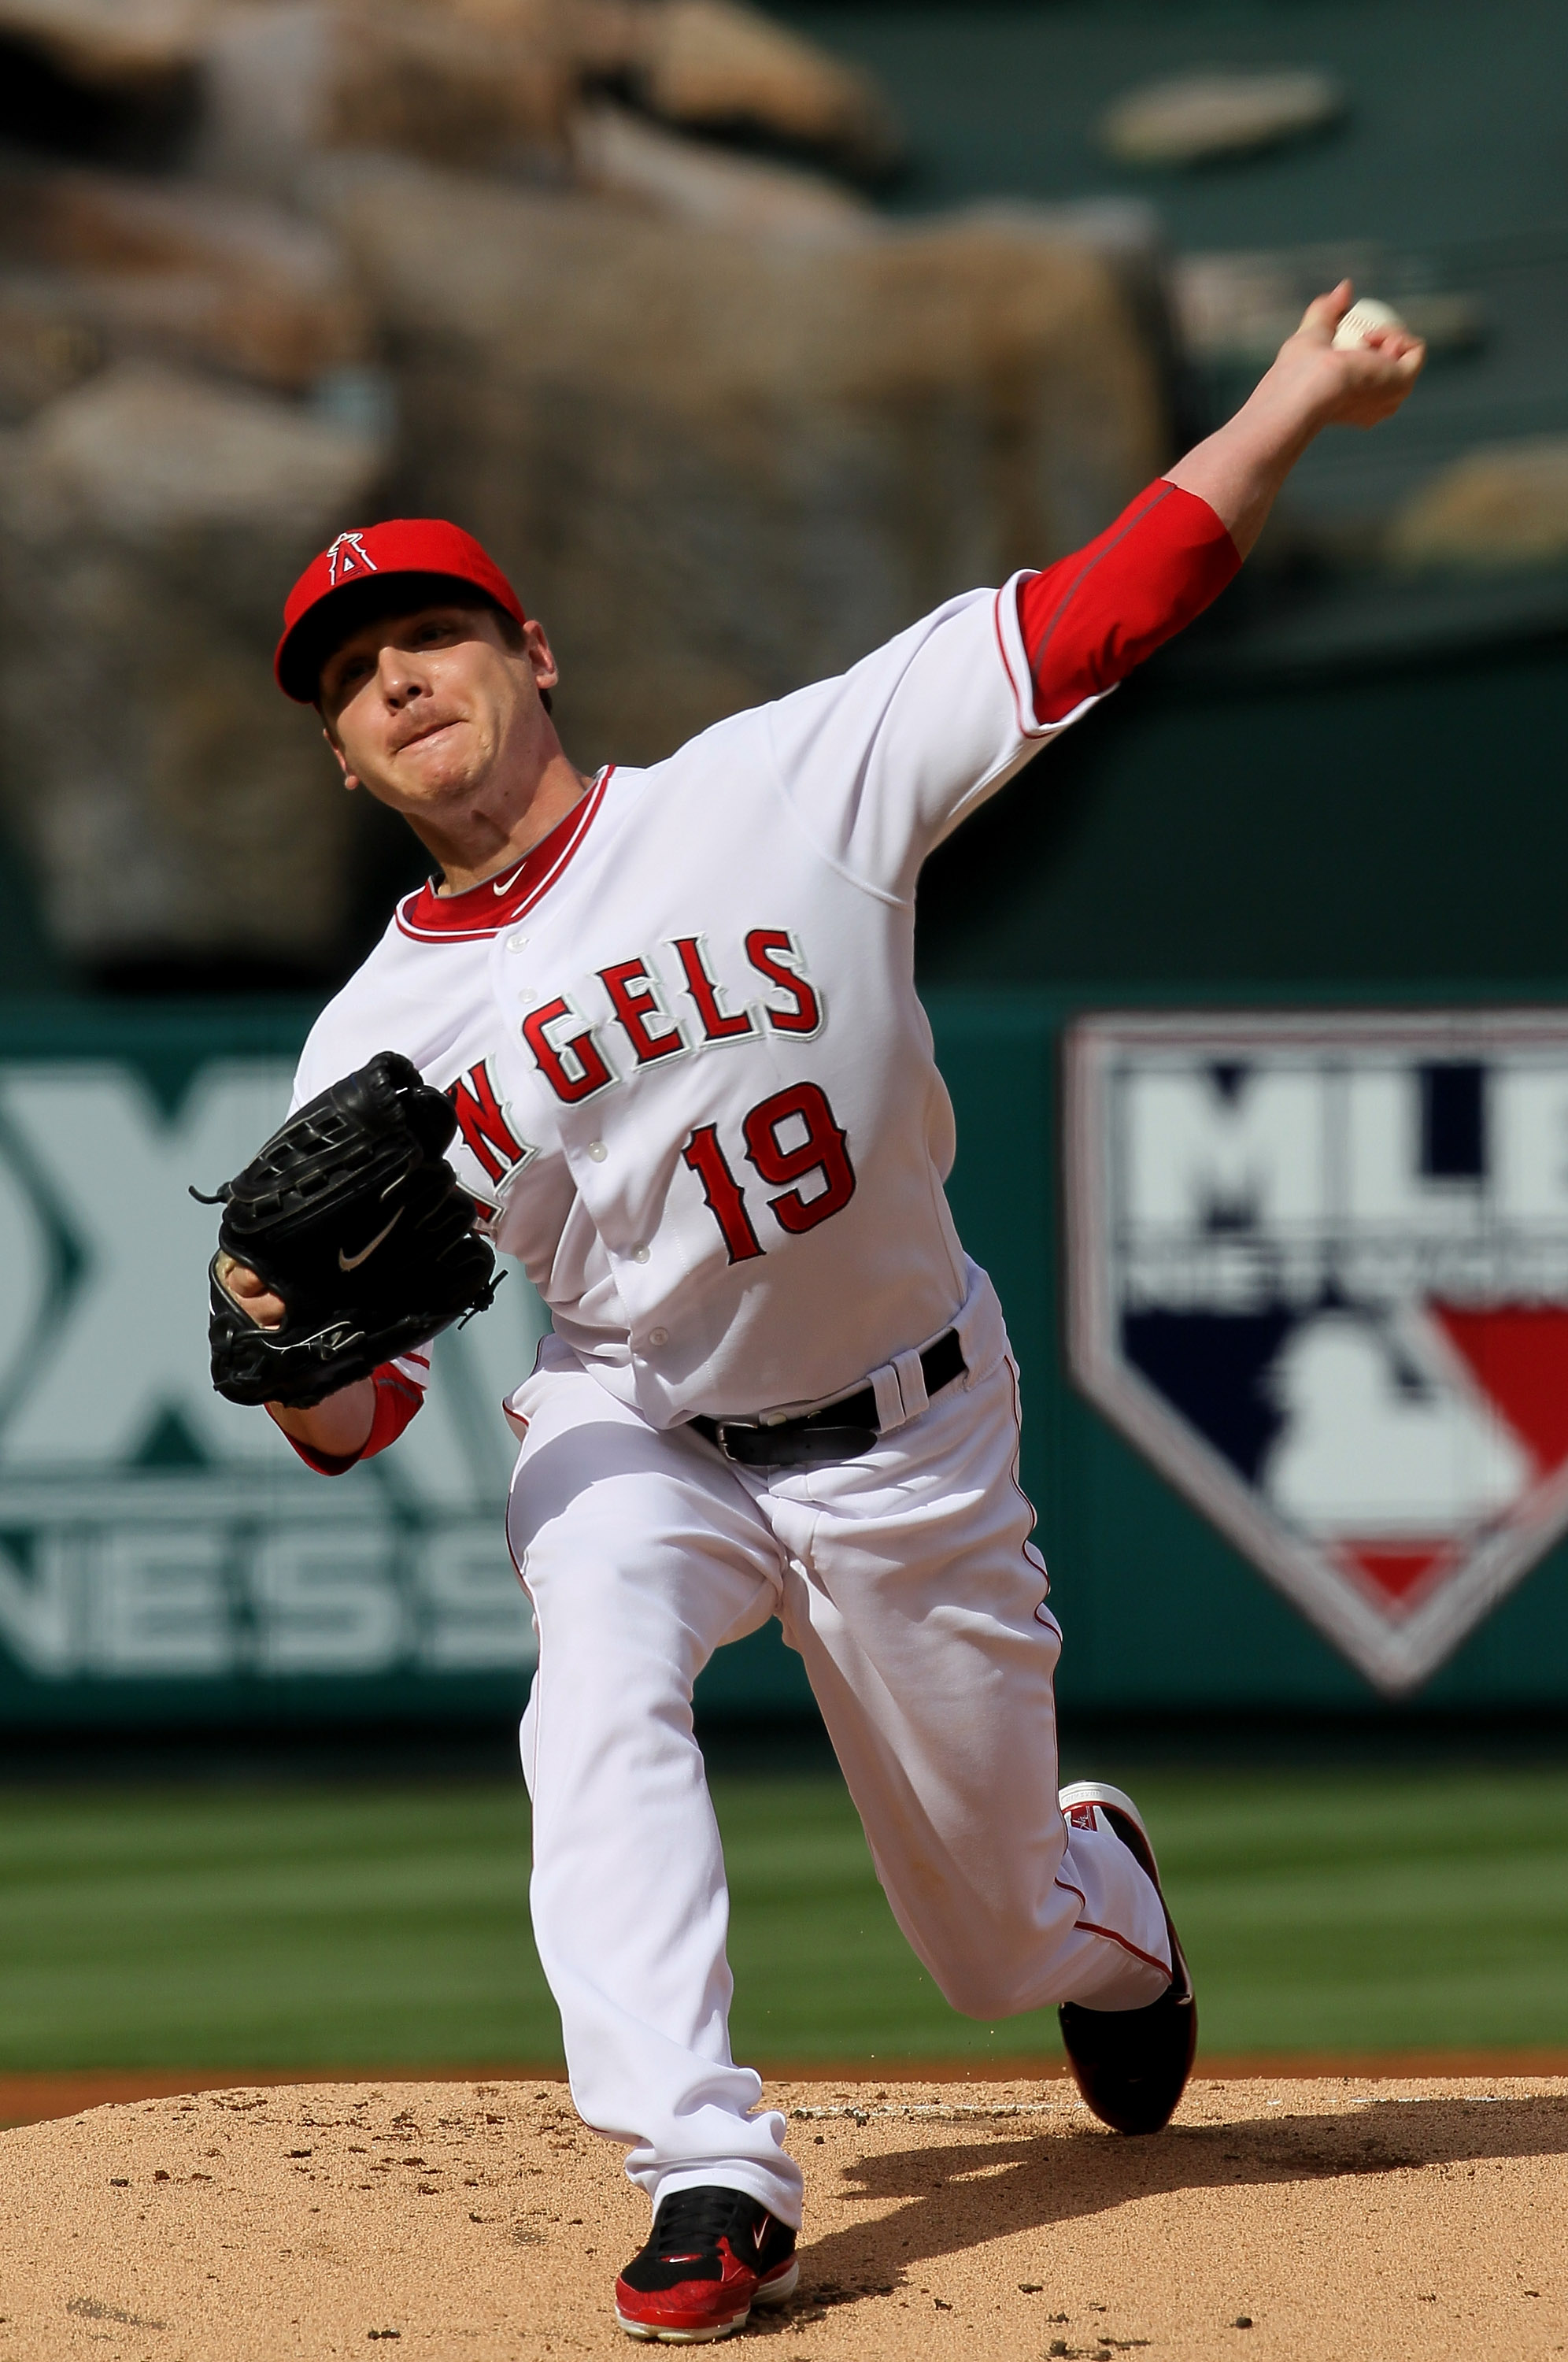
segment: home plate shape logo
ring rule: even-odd
[[[1082,1388],[1376,1686],[1393,1694],[1424,1681],[1568,1527],[1568,1010],[1093,1017],[1072,1027],[1067,1044],[1069,1348]]]

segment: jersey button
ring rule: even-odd
[[[645,1243],[640,1243],[632,1250],[632,1259],[639,1264],[646,1264],[650,1259],[650,1247]]]
[[[649,1332],[649,1343],[655,1347],[661,1347],[668,1342],[668,1333],[664,1327],[657,1327]]]
[[[591,1160],[597,1163],[602,1163],[607,1158],[608,1151],[604,1142],[596,1140],[589,1143],[587,1153]]]
[[[525,947],[528,938],[525,933],[513,933],[505,939],[505,949],[514,954],[519,953]]]

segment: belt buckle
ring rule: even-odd
[[[855,1457],[871,1450],[878,1440],[877,1431],[868,1428],[818,1426],[806,1418],[767,1424],[731,1422],[715,1423],[720,1448],[734,1463],[756,1467],[775,1468],[801,1467]],[[732,1439],[745,1438],[748,1448],[732,1449]]]
[[[775,1430],[796,1428],[804,1425],[804,1418],[779,1412],[749,1420],[715,1420],[714,1425],[715,1434],[721,1449],[729,1456],[729,1439],[731,1435],[751,1439],[764,1439]]]

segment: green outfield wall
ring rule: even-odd
[[[4,1726],[233,1724],[367,1716],[489,1717],[521,1705],[534,1655],[531,1623],[504,1547],[500,1516],[513,1449],[497,1401],[530,1361],[543,1314],[520,1274],[509,1279],[492,1313],[437,1342],[432,1401],[393,1452],[333,1482],[304,1471],[264,1420],[213,1397],[204,1371],[204,1266],[214,1217],[185,1194],[234,1170],[281,1111],[308,1011],[295,1007],[95,1011],[34,1005],[0,1016],[0,1714]],[[1540,1708],[1568,1698],[1568,1551],[1551,1542],[1551,1483],[1521,1573],[1395,1705],[1196,1496],[1068,1374],[1064,1043],[1105,995],[945,988],[930,996],[940,1058],[957,1109],[960,1147],[950,1192],[964,1239],[998,1283],[1022,1370],[1023,1466],[1067,1639],[1061,1694],[1075,1709],[1401,1711]],[[1511,1024],[1509,1001],[1450,1003],[1386,992],[1348,998],[1372,1032],[1415,1007],[1458,1029],[1407,1066],[1461,1076],[1433,1104],[1466,1109],[1488,1082],[1463,1026]],[[710,1710],[760,1715],[810,1704],[799,1666],[772,1630],[722,1654],[703,1681]],[[1195,1099],[1200,1135],[1181,1151],[1201,1191],[1206,1155],[1244,1180],[1269,1145],[1230,1065],[1209,1059],[1224,1086]],[[1417,1374],[1397,1368],[1388,1396],[1397,1449],[1444,1438]],[[1420,1182],[1451,1230],[1480,1185],[1445,1171]],[[1564,993],[1530,1053],[1537,1098],[1568,1065],[1553,1044]],[[1132,1017],[1186,1023],[1194,1000],[1140,988]],[[1206,1011],[1251,1021],[1280,999],[1232,993]],[[1531,1368],[1543,1434],[1555,1418],[1551,1363]],[[1247,1215],[1226,1198],[1219,1229],[1199,1207],[1204,1239]],[[1331,1340],[1358,1314],[1336,1301],[1323,1316]]]

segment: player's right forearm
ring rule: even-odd
[[[1309,386],[1271,384],[1272,371],[1231,421],[1194,448],[1166,472],[1166,481],[1204,500],[1224,524],[1242,558],[1255,543],[1286,477],[1324,423]]]
[[[1331,424],[1369,427],[1392,414],[1406,399],[1425,359],[1425,346],[1402,327],[1373,329],[1363,343],[1340,348],[1334,335],[1354,292],[1348,280],[1309,305],[1298,330],[1283,345],[1275,362],[1236,415],[1165,472],[1167,480],[1204,500],[1224,524],[1243,557],[1252,548],[1289,472],[1319,433]]]

